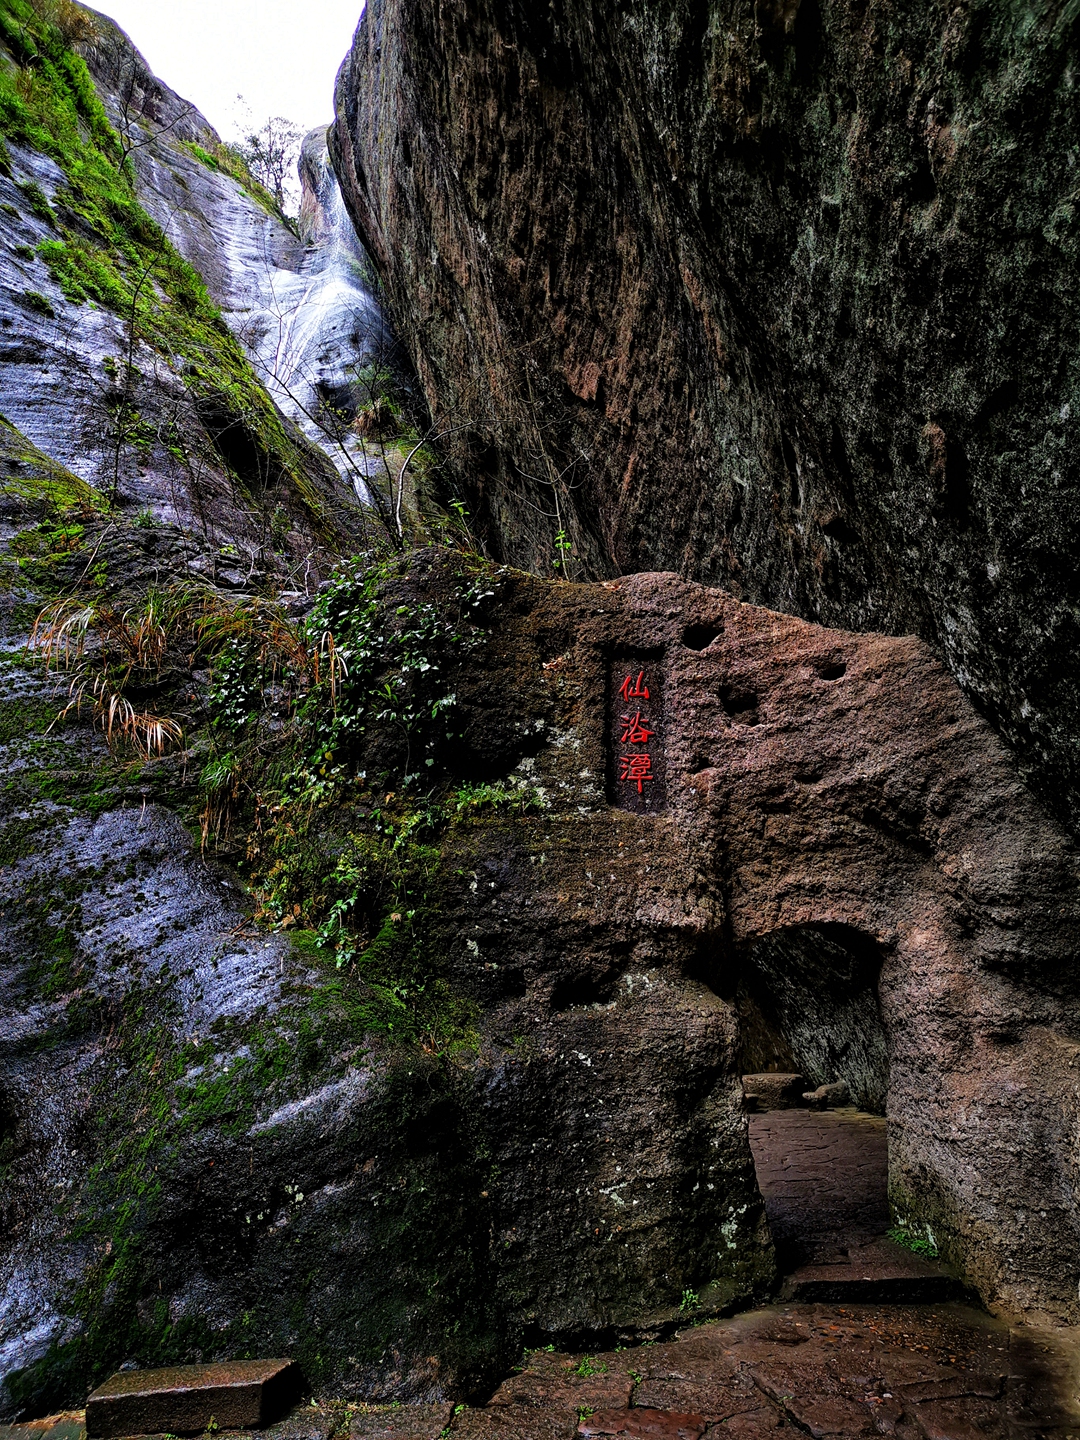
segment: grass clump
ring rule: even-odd
[[[940,1251],[934,1236],[927,1226],[917,1230],[906,1226],[894,1226],[886,1232],[887,1238],[911,1252],[928,1259],[938,1259]]]
[[[475,1015],[446,985],[430,934],[438,904],[439,843],[444,830],[488,810],[539,808],[543,797],[524,783],[451,784],[443,768],[446,753],[459,737],[455,675],[486,638],[480,612],[492,593],[485,572],[461,567],[449,591],[419,603],[394,604],[394,566],[343,565],[304,622],[292,622],[274,602],[252,597],[231,599],[204,587],[152,590],[124,612],[104,597],[57,600],[40,613],[29,646],[43,664],[70,675],[66,715],[88,710],[115,752],[147,762],[184,742],[180,722],[139,702],[198,671],[208,673],[198,781],[202,845],[231,853],[253,884],[259,920],[280,930],[306,931],[321,954],[363,987],[362,1027],[436,1051],[473,1043]],[[62,530],[71,545],[82,544],[80,527],[51,525],[35,543],[52,547]]]
[[[24,305],[31,310],[48,318],[55,318],[55,312],[50,301],[38,291],[24,291],[21,297]]]

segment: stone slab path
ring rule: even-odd
[[[380,1407],[307,1403],[262,1436],[270,1440],[573,1440],[716,1440],[808,1435],[816,1439],[885,1436],[901,1440],[1078,1440],[1080,1429],[1080,1342],[1075,1331],[1012,1328],[974,1308],[956,1304],[934,1306],[793,1304],[771,1306],[726,1320],[693,1326],[671,1341],[590,1355],[531,1351],[485,1405],[458,1409],[450,1405]],[[45,1421],[33,1426],[0,1427],[0,1440],[74,1440],[68,1424],[62,1434]],[[249,1440],[249,1432],[222,1432],[214,1440]]]
[[[784,1299],[841,1302],[940,1302],[965,1298],[964,1289],[944,1267],[910,1252],[885,1238],[891,1220],[887,1196],[888,1157],[885,1118],[849,1109],[815,1112],[804,1109],[784,1109],[749,1116],[749,1132],[755,1167],[782,1273],[787,1276],[782,1295]]]
[[[866,1244],[883,1235],[891,1223],[887,1195],[888,1155],[885,1118],[850,1109],[815,1112],[804,1109],[785,1109],[749,1116],[749,1135],[757,1176],[782,1268],[840,1257],[851,1245]]]

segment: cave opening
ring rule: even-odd
[[[889,1227],[886,1113],[889,1072],[888,1043],[878,993],[882,953],[875,942],[860,932],[842,925],[809,925],[785,929],[754,941],[742,951],[735,1001],[740,1035],[739,1063],[746,1099],[751,1150],[781,1273],[791,1276],[806,1266],[845,1265],[882,1240]]]

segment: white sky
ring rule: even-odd
[[[236,104],[237,93],[242,94],[257,125],[272,115],[282,115],[306,131],[332,120],[334,77],[347,51],[363,8],[363,0],[88,0],[95,8],[108,15],[128,33],[156,75],[184,98],[194,103],[226,139],[237,139],[243,117]]]

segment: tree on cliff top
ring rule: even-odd
[[[279,207],[284,211],[288,208],[295,209],[295,205],[286,206],[295,199],[289,182],[294,174],[303,133],[301,129],[283,116],[270,117],[257,128],[249,128],[234,148],[261,184],[273,194]]]

